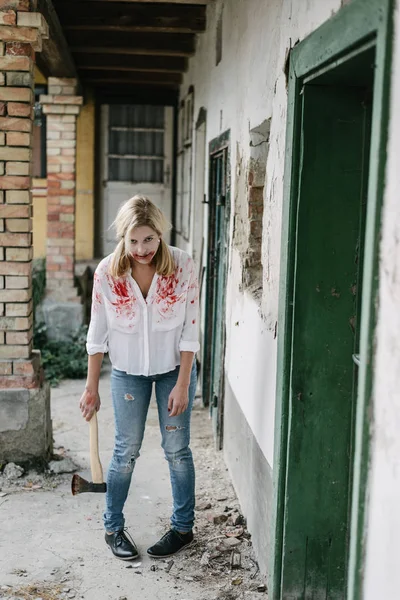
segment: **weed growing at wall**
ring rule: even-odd
[[[33,261],[32,276],[32,280],[33,290],[32,294],[33,298],[33,304],[34,316],[37,308],[43,299],[44,297],[46,286],[46,263],[45,259],[36,259]]]
[[[85,324],[69,341],[61,342],[50,341],[47,336],[46,326],[43,321],[38,321],[34,316],[34,330],[33,347],[41,351],[42,365],[44,369],[46,378],[52,386],[56,386],[62,379],[69,378],[73,379],[86,377],[87,371],[87,362],[86,343],[87,327]],[[40,304],[44,297],[46,286],[46,265],[44,259],[34,260],[33,269],[33,297],[34,315],[36,315],[36,310]]]
[[[87,326],[85,325],[74,335],[70,341],[59,342],[49,341],[47,337],[45,324],[41,322],[34,330],[34,348],[41,350],[42,364],[45,372],[45,376],[52,386],[56,386],[63,379],[69,378],[74,379],[87,377],[87,361],[86,344]]]

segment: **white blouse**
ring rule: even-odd
[[[148,294],[145,300],[138,285],[131,275],[117,279],[112,277],[107,271],[112,254],[102,260],[95,271],[94,278],[91,319],[87,337],[87,351],[89,355],[108,352],[113,367],[129,374],[146,376],[165,373],[174,369],[180,364],[180,351],[197,352],[199,349],[198,334],[198,284],[193,260],[186,252],[174,247],[168,247],[173,255],[176,267],[175,273],[168,277],[154,275]]]

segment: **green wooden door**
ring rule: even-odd
[[[220,447],[222,447],[223,423],[223,404],[222,400],[224,369],[225,305],[225,299],[227,248],[226,199],[226,149],[212,157],[214,177],[214,186],[213,195],[215,203],[215,249],[214,288],[213,309],[212,313],[213,323],[211,373],[211,398],[210,409],[214,433]]]
[[[305,85],[302,91],[301,156],[296,236],[296,248],[294,289],[289,422],[283,548],[281,578],[281,598],[288,600],[344,600],[346,596],[346,569],[348,553],[354,427],[355,395],[357,371],[353,358],[358,340],[356,320],[360,277],[359,264],[364,238],[365,187],[370,130],[369,112],[364,89],[338,86]]]
[[[227,174],[228,150],[226,143],[226,136],[222,138],[223,148],[213,152],[210,156],[210,169],[208,247],[207,278],[205,323],[205,337],[203,361],[204,368],[203,385],[203,397],[209,405],[217,447],[222,448],[223,422],[224,367],[225,343],[225,296],[227,263],[228,241],[229,201]]]

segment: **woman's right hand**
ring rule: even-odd
[[[99,411],[101,403],[100,398],[98,391],[94,391],[89,388],[85,388],[85,390],[80,400],[80,407],[82,414],[86,421],[90,421],[94,413]]]

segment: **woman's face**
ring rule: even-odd
[[[158,249],[160,242],[160,236],[154,230],[147,226],[140,227],[137,227],[131,230],[128,241],[128,251],[134,260],[141,264],[146,265],[150,264]]]

